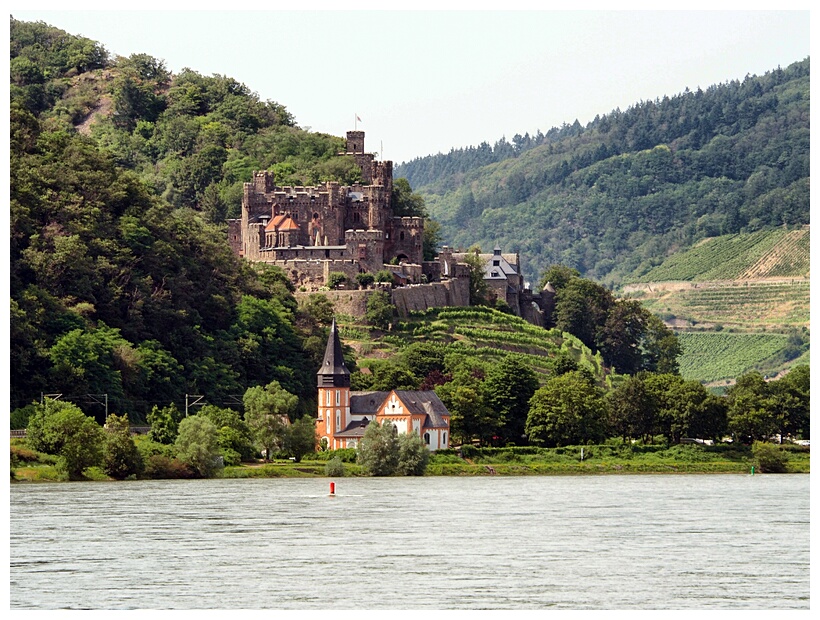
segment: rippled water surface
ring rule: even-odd
[[[586,609],[772,609],[809,608],[809,476],[678,475],[674,476],[620,476],[338,479],[336,497],[329,497],[327,479],[97,482],[52,484],[12,484],[10,491],[10,597],[12,609],[96,609],[293,608]]]

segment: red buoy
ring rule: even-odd
[[[331,496],[335,496],[335,482],[330,482],[330,491],[329,495]]]

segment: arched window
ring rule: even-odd
[[[428,445],[430,444],[430,434],[428,433],[424,433],[424,442],[427,446]]]

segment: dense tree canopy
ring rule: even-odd
[[[806,59],[766,73],[639,103],[598,116],[584,127],[577,121],[540,132],[429,156],[417,158],[396,167],[396,175],[404,177],[426,201],[430,215],[441,223],[442,236],[454,247],[495,244],[521,253],[528,280],[536,281],[538,265],[562,263],[600,281],[614,284],[629,273],[644,273],[671,252],[708,236],[809,223],[810,127],[810,59]]]

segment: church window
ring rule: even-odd
[[[431,444],[430,443],[430,435],[429,433],[425,433],[424,436],[424,443],[427,445]]]

